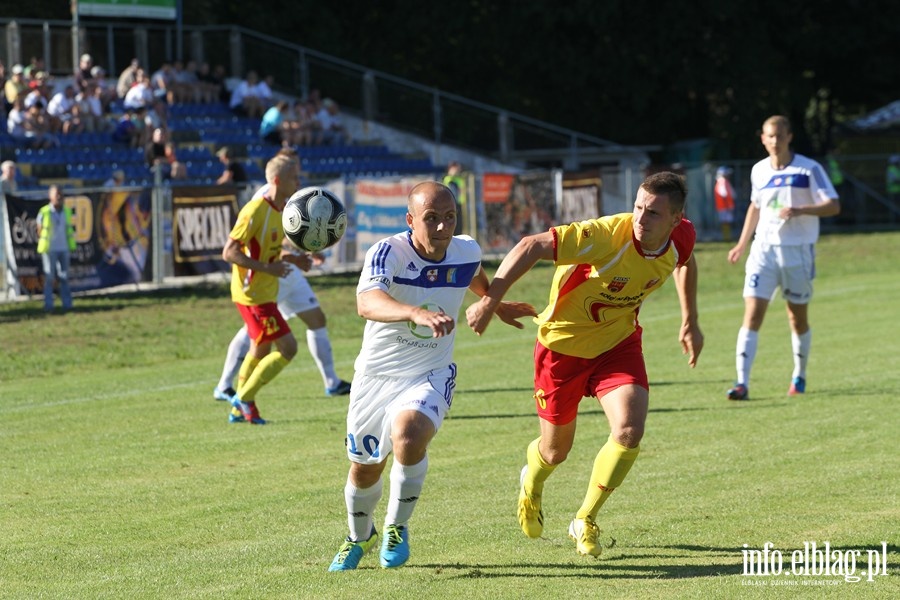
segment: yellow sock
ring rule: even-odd
[[[243,382],[238,390],[238,395],[244,402],[253,402],[255,399],[255,395],[262,387],[273,379],[290,361],[277,351],[273,351],[259,361],[255,369],[253,369],[248,378]],[[243,372],[244,364],[241,370]]]
[[[595,517],[603,504],[612,492],[621,485],[632,466],[640,451],[639,446],[634,448],[627,448],[617,443],[610,437],[598,453],[595,459],[587,494],[581,507],[576,514],[576,518],[582,519],[588,516]]]
[[[260,360],[248,353],[244,359],[239,370],[237,390],[239,391],[244,385],[258,365]]]
[[[543,459],[539,451],[539,443],[541,438],[539,437],[531,442],[527,449],[527,463],[528,467],[524,481],[524,485],[526,493],[532,496],[541,496],[543,487],[545,481],[557,466],[555,465],[548,465]]]

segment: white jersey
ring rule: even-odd
[[[825,203],[830,199],[837,199],[838,195],[821,165],[803,155],[795,154],[789,165],[780,170],[773,169],[769,157],[754,164],[751,173],[751,202],[761,211],[755,234],[755,240],[772,245],[791,245],[814,244],[819,237],[819,217],[810,215],[799,215],[786,220],[779,216],[780,209],[787,207],[802,207]]]
[[[399,302],[449,314],[458,322],[458,315],[468,287],[479,270],[481,262],[481,250],[477,242],[469,236],[461,235],[453,238],[442,261],[434,262],[423,258],[414,250],[409,231],[381,240],[367,251],[356,294],[378,289],[383,290]],[[417,325],[410,321],[384,323],[370,320],[366,323],[361,351],[355,362],[356,372],[373,375],[409,377],[446,367],[453,362],[452,353],[458,325],[448,336],[433,338],[431,329]]]

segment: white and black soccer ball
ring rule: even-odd
[[[340,199],[333,192],[321,187],[313,186],[301,189],[290,197],[282,211],[282,220],[285,236],[300,249],[312,252],[319,252],[337,243],[345,233],[347,222],[346,210]]]

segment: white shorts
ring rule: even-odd
[[[383,462],[392,450],[391,434],[393,422],[398,413],[408,410],[417,411],[427,416],[438,431],[451,405],[455,386],[456,364],[411,378],[385,377],[356,373],[352,382],[347,421],[347,432],[346,442],[348,458],[352,462],[363,464],[377,464]]]
[[[753,242],[745,267],[746,272],[743,296],[771,300],[774,296],[776,287],[781,287],[783,299],[794,304],[807,304],[811,299],[813,291],[813,281],[815,274],[814,245],[771,245]]]
[[[278,309],[286,320],[306,311],[319,307],[319,303],[316,296],[304,275],[298,268],[293,265],[290,272],[286,277],[279,279],[279,289],[277,299]]]

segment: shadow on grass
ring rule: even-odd
[[[43,296],[33,296],[28,300],[5,303],[0,303],[0,323],[4,323],[85,314],[100,313],[131,308],[140,308],[190,299],[201,300],[215,300],[226,299],[230,301],[228,289],[222,285],[212,284],[206,284],[187,287],[142,288],[126,291],[118,291],[114,293],[101,293],[91,292],[75,295],[72,309],[66,313],[62,312],[58,305],[52,313],[43,312]]]
[[[742,548],[719,548],[685,545],[635,548],[628,554],[595,560],[585,557],[582,564],[568,562],[560,563],[472,564],[460,563],[413,565],[409,567],[433,570],[438,573],[452,572],[451,578],[461,579],[478,578],[538,577],[545,578],[596,577],[606,579],[677,579],[700,578],[742,575]],[[640,562],[651,560],[654,564],[627,564],[632,561]],[[665,564],[671,562],[678,564]]]

